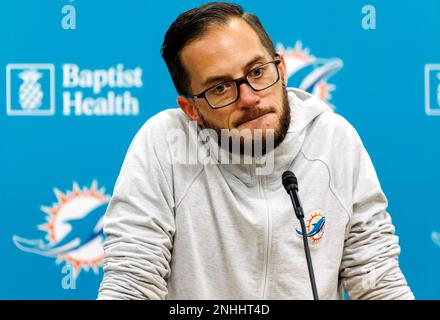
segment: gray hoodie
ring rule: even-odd
[[[414,299],[413,295],[399,267],[398,260],[400,249],[394,227],[387,211],[387,199],[382,191],[372,163],[355,129],[344,119],[335,113],[321,100],[297,89],[288,88],[288,93],[291,115],[291,124],[285,139],[274,151],[265,156],[274,158],[270,173],[258,174],[259,164],[230,164],[220,161],[219,156],[223,151],[212,138],[206,142],[206,135],[198,134],[184,113],[178,109],[166,110],[149,119],[137,134],[129,148],[104,219],[105,244],[104,277],[100,287],[98,299],[312,299],[312,294],[300,230],[300,225],[293,211],[290,199],[281,182],[281,175],[286,170],[292,170],[298,178],[299,193],[306,217],[308,236],[318,291],[321,299],[341,299],[341,288],[345,289],[350,299]],[[168,139],[171,129],[185,132],[188,139],[178,145],[198,154],[198,163],[176,164],[175,140]]]

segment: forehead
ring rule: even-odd
[[[200,38],[191,42],[182,49],[181,54],[181,60],[185,68],[189,73],[192,85],[200,84],[209,77],[218,76],[227,76],[234,77],[242,75],[244,65],[245,66],[257,56],[270,58],[270,55],[261,42],[256,32],[242,19],[234,18],[229,20],[226,24],[211,26],[205,34]]]

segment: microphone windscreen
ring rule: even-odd
[[[286,170],[282,175],[282,183],[287,192],[289,192],[292,188],[296,190],[298,190],[298,186],[297,179],[293,172],[289,170]]]

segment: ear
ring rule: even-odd
[[[279,53],[280,58],[281,62],[279,65],[279,69],[282,76],[283,81],[284,79],[284,83],[287,87],[287,70],[285,62],[284,55],[283,53]]]
[[[194,100],[183,96],[179,96],[177,99],[177,102],[179,106],[182,110],[191,120],[195,121],[199,124],[201,124],[201,118],[197,109],[195,105]]]

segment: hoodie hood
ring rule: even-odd
[[[332,112],[332,109],[320,99],[302,90],[294,88],[287,88],[290,111],[291,118],[289,128],[284,140],[275,149],[261,157],[252,159],[252,163],[249,163],[249,157],[246,162],[242,156],[235,162],[230,161],[230,151],[220,147],[217,142],[217,138],[211,130],[202,130],[199,128],[199,136],[206,151],[206,158],[200,160],[205,164],[209,163],[221,166],[225,170],[231,173],[249,187],[255,186],[258,176],[264,176],[269,183],[274,182],[279,183],[282,173],[291,167],[304,142],[305,132],[308,125],[317,117],[324,112],[328,111]]]

